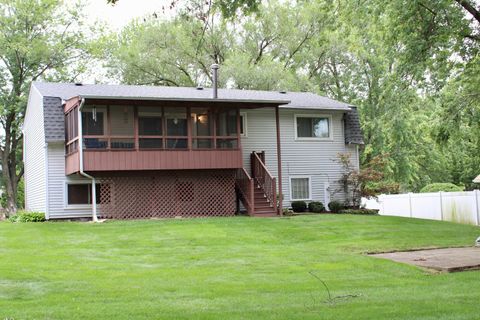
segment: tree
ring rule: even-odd
[[[2,168],[2,175],[7,199],[6,208],[8,215],[16,211],[17,187],[23,175],[22,152],[22,136],[20,128],[24,118],[30,82],[41,79],[57,80],[66,79],[71,79],[77,74],[85,70],[79,61],[87,55],[86,37],[82,22],[82,18],[79,14],[81,8],[77,6],[66,8],[61,0],[0,0],[0,57],[0,122],[4,132],[0,144],[0,156]]]

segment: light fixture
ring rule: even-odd
[[[207,121],[207,115],[200,115],[198,116],[198,120],[201,124],[205,124]]]
[[[92,110],[92,118],[96,123],[97,119],[97,113],[96,106],[94,106]]]

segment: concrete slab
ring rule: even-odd
[[[465,247],[461,248],[454,248],[434,249],[411,251],[398,252],[374,254],[370,255],[375,257],[389,259],[397,262],[409,264],[440,271],[453,272],[459,271],[480,269],[480,247]]]

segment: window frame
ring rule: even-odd
[[[333,125],[332,115],[330,114],[294,114],[294,128],[295,140],[298,141],[333,141]],[[328,119],[329,125],[329,133],[328,137],[298,137],[298,133],[297,120],[299,118],[323,118]]]
[[[247,122],[247,112],[239,112],[240,118],[240,128],[241,130],[243,125],[243,133],[240,132],[240,136],[243,137],[248,137]],[[242,123],[242,119],[243,117],[243,121]]]
[[[292,175],[294,176],[289,176],[289,189],[290,201],[312,201],[312,177],[308,175]],[[304,179],[307,178],[308,180],[308,187],[309,197],[305,199],[297,199],[293,198],[292,183],[292,179]]]
[[[63,196],[64,200],[64,209],[90,209],[93,207],[93,203],[91,204],[69,204],[68,201],[68,186],[71,185],[90,185],[93,183],[90,181],[65,181],[64,184]],[[100,186],[100,183],[95,184]],[[97,203],[98,207],[99,203]]]

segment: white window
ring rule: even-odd
[[[290,196],[291,200],[310,200],[311,198],[311,181],[310,177],[306,176],[297,176],[295,177],[290,177]]]
[[[317,115],[295,115],[295,137],[297,140],[308,139],[314,139],[318,140],[327,139],[331,139],[332,135],[331,122],[331,116]]]
[[[240,132],[241,136],[246,137],[247,137],[247,115],[245,112],[241,112],[240,115]]]

